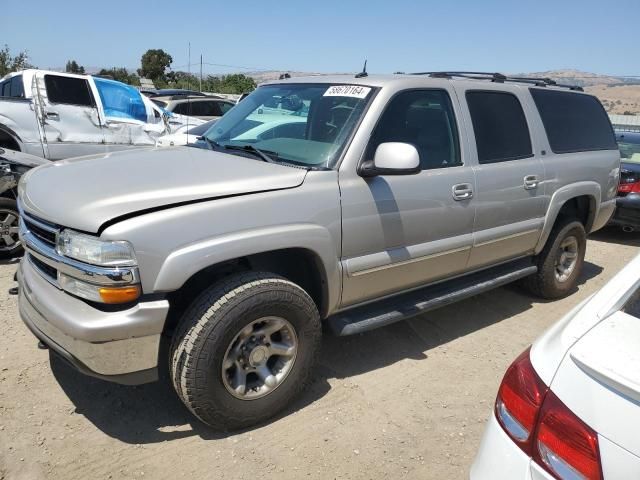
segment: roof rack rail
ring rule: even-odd
[[[581,86],[575,85],[561,84],[550,78],[546,77],[533,77],[509,76],[495,72],[481,72],[459,71],[437,71],[435,72],[418,72],[410,74],[412,75],[427,75],[434,78],[447,78],[449,79],[454,77],[478,80],[489,80],[496,83],[503,83],[506,81],[530,84],[536,86],[545,87],[550,86],[569,89],[575,91],[584,91]]]

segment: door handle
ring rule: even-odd
[[[452,192],[454,200],[458,201],[470,199],[473,197],[473,191],[471,183],[463,183],[461,184],[457,184],[452,187]]]
[[[539,184],[539,177],[536,175],[528,175],[524,177],[524,189],[527,190],[531,190],[537,188]]]
[[[52,111],[46,111],[45,114],[45,116],[47,119],[58,120],[60,119],[59,114],[58,112]]]

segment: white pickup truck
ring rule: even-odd
[[[0,80],[0,147],[24,152],[53,160],[92,154],[97,154],[143,146],[153,146],[159,136],[174,132],[182,126],[202,124],[201,120],[171,113],[155,105],[133,87],[120,82],[98,77],[29,69],[7,75]]]

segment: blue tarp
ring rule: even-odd
[[[101,99],[106,117],[111,117],[131,119],[147,122],[147,112],[140,93],[137,89],[123,83],[111,80],[99,78],[95,78],[94,80]]]

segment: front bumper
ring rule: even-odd
[[[161,335],[169,307],[167,300],[141,302],[125,311],[107,312],[96,309],[60,290],[46,280],[33,266],[27,257],[21,261],[18,271],[19,293],[19,309],[22,319],[35,336],[83,373],[119,383],[128,384],[145,383],[156,380]]]
[[[627,226],[632,227],[636,229],[640,229],[640,194],[630,194],[624,197],[618,197],[616,203],[616,211],[609,223],[612,225],[616,225],[624,227]]]

